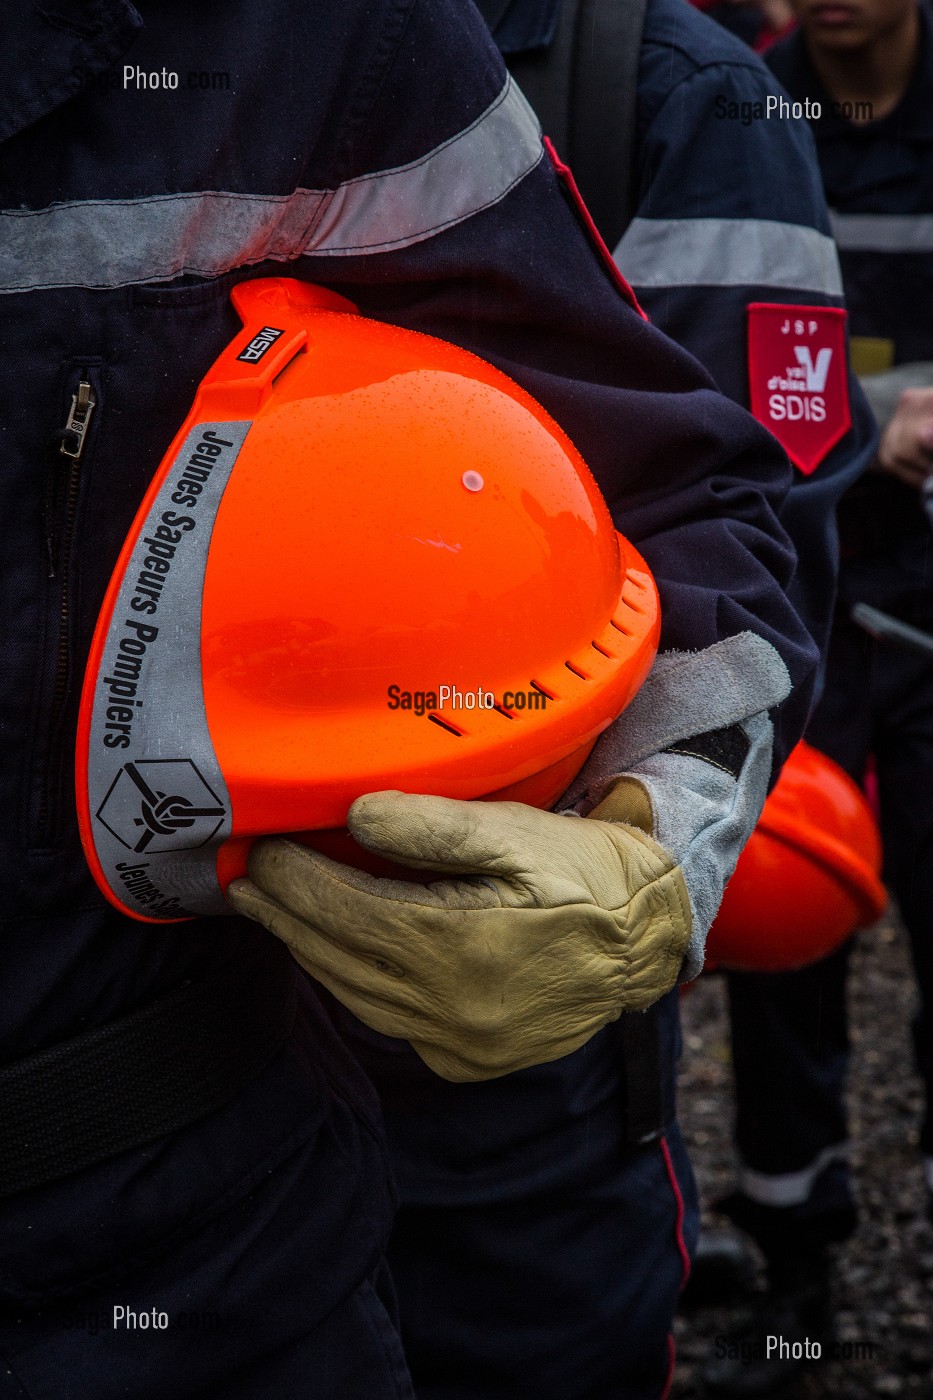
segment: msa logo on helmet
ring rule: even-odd
[[[278,338],[284,333],[283,329],[268,327],[262,329],[250,342],[242,352],[236,357],[238,361],[244,361],[250,363],[258,363]]]
[[[119,771],[96,814],[97,818],[124,847],[138,854],[153,854],[199,847],[211,839],[223,822],[226,809],[190,759],[173,760],[140,760],[126,763]]]

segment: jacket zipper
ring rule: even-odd
[[[57,528],[51,519],[47,521],[46,538],[49,579],[57,579],[59,604],[54,676],[48,723],[48,743],[45,769],[41,776],[37,821],[40,846],[51,837],[51,784],[55,779],[59,735],[68,688],[71,665],[71,575],[73,539],[81,481],[81,462],[92,415],[97,403],[97,398],[90,380],[82,376],[73,395],[64,427],[59,434],[58,455],[52,469],[55,473],[65,472],[63,505],[54,511],[62,523]],[[61,496],[56,490],[56,508]]]

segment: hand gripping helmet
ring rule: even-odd
[[[873,923],[884,911],[887,895],[880,879],[881,843],[874,817],[860,789],[838,765],[802,741],[790,754],[729,884],[707,942],[707,967],[719,965],[735,971],[785,971],[803,967],[828,955],[858,928]]]
[[[343,297],[293,279],[243,282],[232,296],[245,327],[209,371],[135,518],[105,598],[86,672],[79,723],[77,778],[80,829],[87,859],[104,895],[128,915],[157,922],[226,910],[222,890],[243,869],[256,835],[339,830],[355,797],[388,787],[461,798],[504,797],[548,807],[572,780],[599,734],[632,698],[651,666],[659,629],[658,597],[645,563],[613,527],[606,505],[577,451],[541,406],[501,372],[456,346],[364,318]]]

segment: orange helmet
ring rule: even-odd
[[[802,741],[791,753],[729,883],[707,943],[707,967],[719,965],[738,971],[784,971],[799,968],[827,956],[858,928],[878,919],[886,906],[886,893],[879,877],[882,857],[880,836],[873,815],[860,789],[837,764]]]
[[[456,346],[364,318],[344,297],[293,279],[243,282],[231,295],[245,327],[209,371],[140,508],[107,592],[88,661],[79,720],[77,783],[80,828],[87,859],[104,894],[128,915],[157,922],[226,910],[222,890],[244,869],[249,845],[260,834],[339,830],[355,797],[388,787],[462,798],[496,797],[549,806],[577,774],[596,738],[636,693],[653,660],[660,624],[656,590],[645,563],[613,527],[606,505],[577,451],[541,406],[501,372]]]

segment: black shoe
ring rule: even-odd
[[[813,1255],[769,1261],[770,1287],[759,1303],[734,1330],[715,1340],[711,1356],[699,1371],[700,1393],[706,1400],[756,1400],[757,1396],[774,1400],[796,1396],[803,1373],[827,1358],[833,1337],[826,1254]]]
[[[698,1308],[725,1306],[747,1299],[753,1293],[756,1280],[756,1264],[747,1241],[736,1232],[723,1230],[704,1230],[700,1235],[696,1251],[693,1258],[689,1280],[681,1296],[681,1307],[687,1311]]]

